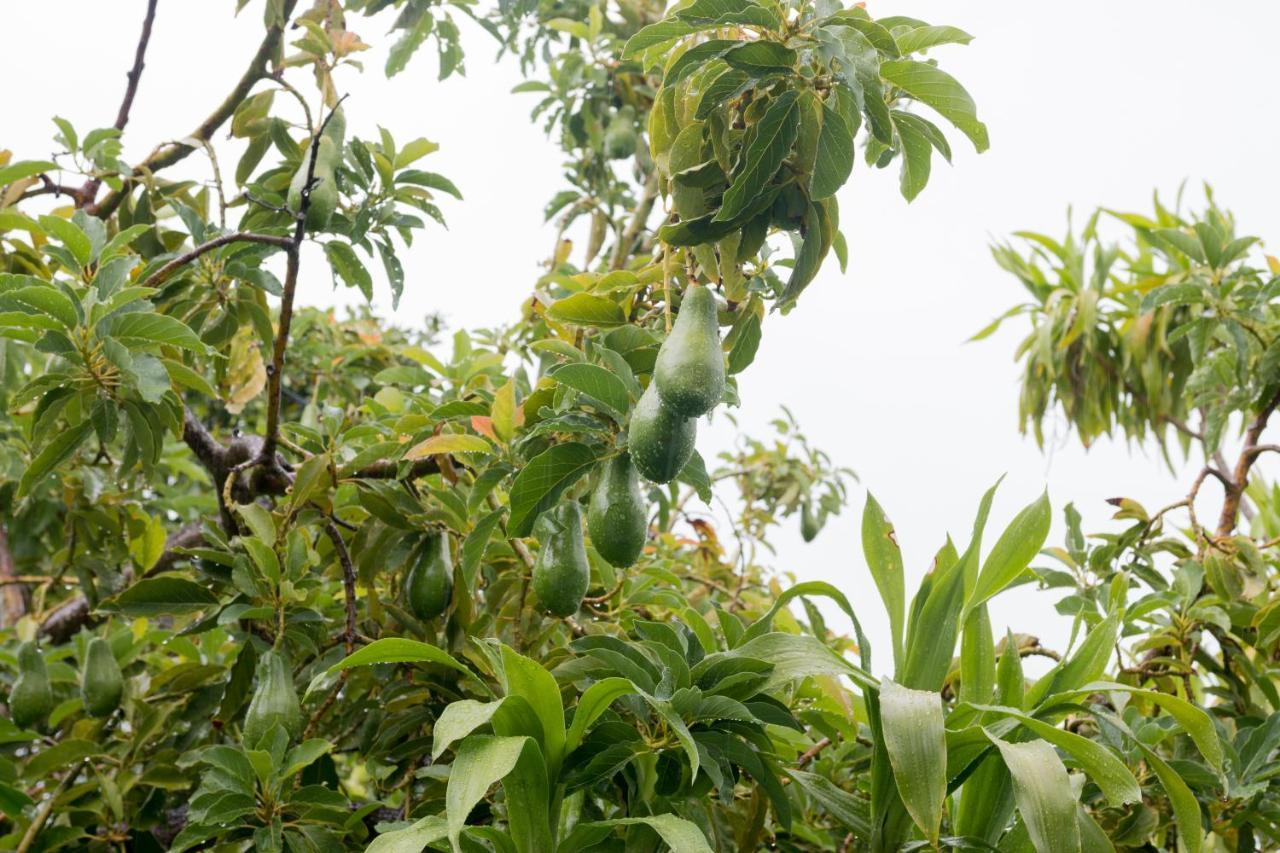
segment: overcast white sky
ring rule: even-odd
[[[1043,452],[1017,431],[1017,369],[1011,353],[1026,328],[1018,323],[984,343],[963,344],[968,336],[1023,296],[1018,284],[993,266],[987,244],[1021,228],[1061,234],[1067,205],[1145,210],[1156,187],[1169,199],[1185,179],[1193,202],[1207,180],[1247,233],[1267,236],[1280,226],[1275,194],[1280,174],[1274,34],[1280,31],[1280,4],[1269,2],[1191,2],[1187,0],[1076,0],[1072,2],[871,0],[872,15],[904,14],[961,27],[977,37],[970,46],[939,49],[936,57],[971,91],[990,130],[991,149],[980,157],[955,133],[956,165],[935,164],[929,188],[910,206],[898,196],[896,168],[875,173],[860,164],[838,200],[852,262],[846,275],[829,263],[788,318],[770,318],[757,360],[740,382],[744,407],[736,413],[746,431],[763,436],[782,403],[791,408],[814,443],[862,476],[848,511],[807,546],[792,525],[779,537],[777,565],[803,579],[826,579],[846,591],[876,644],[878,670],[888,665],[887,621],[861,557],[858,530],[864,486],[874,492],[897,526],[912,589],[947,532],[965,542],[979,495],[1001,474],[1007,474],[993,511],[989,542],[1015,511],[1048,487],[1055,511],[1054,545],[1062,540],[1057,518],[1064,503],[1074,500],[1091,532],[1109,528],[1107,498],[1122,494],[1156,507],[1185,492],[1155,456],[1117,442],[1101,442],[1087,453],[1067,436]],[[368,137],[384,124],[402,141],[424,134],[442,146],[422,166],[447,174],[461,188],[466,202],[444,201],[451,230],[429,230],[406,256],[407,288],[395,320],[405,325],[438,310],[457,328],[512,321],[554,239],[539,211],[560,186],[558,152],[527,118],[532,96],[508,94],[521,77],[514,61],[495,62],[490,38],[466,23],[467,77],[436,83],[434,57],[422,56],[390,82],[381,73],[388,40],[388,16],[350,25],[376,48],[365,56],[368,72],[343,78],[350,132]],[[0,79],[7,80],[0,144],[26,160],[50,155],[55,112],[85,130],[114,120],[145,4],[143,0],[43,0],[4,4],[5,48],[0,54]],[[234,0],[161,0],[147,66],[125,138],[127,160],[140,160],[156,142],[188,133],[237,79],[260,37],[261,0],[233,19]],[[1051,610],[1053,597],[1019,590],[994,601],[994,628],[1034,633],[1061,647],[1070,624]],[[304,265],[303,299],[314,304],[353,304],[352,293],[334,293],[317,256]],[[734,434],[723,419],[699,438],[708,459]],[[170,175],[201,176],[201,159],[194,156]],[[235,156],[228,147],[222,167],[230,173]],[[381,291],[376,302],[387,313],[390,299]]]

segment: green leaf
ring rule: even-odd
[[[591,469],[596,459],[594,452],[587,446],[573,441],[551,447],[531,460],[517,475],[509,494],[510,515],[507,532],[513,537],[528,536],[538,515],[555,504],[566,489]]]
[[[1066,768],[1052,747],[1043,740],[1020,743],[1010,743],[987,733],[999,750],[1012,776],[1017,807],[1034,845],[1041,852],[1080,853],[1080,836],[1076,818],[1077,802]]]
[[[908,202],[913,200],[926,185],[930,175],[933,147],[926,133],[920,126],[923,122],[915,116],[898,111],[893,111],[893,119],[902,147],[902,158],[900,178],[900,192]]]
[[[630,399],[625,385],[619,377],[610,371],[597,365],[586,363],[573,363],[560,366],[550,373],[551,378],[560,383],[591,397],[607,406],[615,415],[622,416],[630,409]]]
[[[903,802],[916,824],[934,845],[938,841],[944,801],[947,793],[947,753],[941,697],[937,693],[906,688],[886,679],[881,682],[879,704],[884,740],[896,785]]]
[[[1178,827],[1181,845],[1189,853],[1200,853],[1204,840],[1204,832],[1202,826],[1200,805],[1194,794],[1181,776],[1142,741],[1138,739],[1137,744],[1144,754],[1148,763],[1154,771],[1169,800]]]
[[[727,374],[732,375],[742,372],[754,361],[762,336],[760,319],[757,314],[752,313],[744,320],[741,328],[735,338],[727,359]]]
[[[696,25],[677,19],[666,19],[644,27],[633,35],[627,42],[623,49],[621,58],[625,60],[632,59],[649,48],[669,42],[702,29],[708,29],[714,26],[714,22],[703,25]]]
[[[45,172],[56,170],[58,165],[50,161],[19,161],[0,168],[0,187]]]
[[[218,598],[204,586],[187,579],[169,575],[140,579],[115,596],[104,601],[99,607],[103,610],[122,613],[127,616],[152,616],[166,614],[181,614],[199,611],[218,603]]]
[[[325,244],[325,252],[336,280],[341,280],[347,287],[357,287],[367,300],[372,300],[373,295],[371,275],[360,260],[351,246],[341,241],[331,241]]]
[[[756,26],[768,29],[778,29],[781,24],[776,14],[753,0],[694,0],[694,2],[675,13],[677,17],[683,20],[704,23],[713,23],[719,26],[737,25],[742,26]]]
[[[198,353],[205,353],[208,349],[201,339],[183,322],[172,316],[151,312],[132,312],[118,316],[112,323],[111,335],[125,343],[140,344],[167,344]]]
[[[744,212],[763,191],[778,170],[791,148],[798,130],[797,91],[788,90],[774,100],[758,123],[755,134],[742,156],[742,166],[735,175],[732,185],[724,194],[721,209],[714,215],[713,222],[729,221]]]
[[[33,804],[33,800],[22,791],[7,784],[0,783],[0,810],[14,822],[21,817],[24,809]],[[5,183],[1,179],[0,184]],[[0,170],[0,175],[4,174]]]
[[[830,103],[824,102],[822,108],[822,121],[813,173],[810,182],[810,198],[814,201],[832,196],[848,179],[852,171],[854,159],[854,134],[847,121]]]
[[[879,70],[880,76],[915,99],[931,107],[950,122],[970,139],[979,153],[989,148],[988,134],[985,125],[977,119],[976,106],[968,92],[951,76],[931,64],[910,60],[892,60],[881,63]]]
[[[577,853],[581,851],[596,849],[603,836],[596,834],[597,829],[636,825],[647,825],[655,831],[672,853],[713,853],[702,831],[696,824],[672,814],[666,813],[657,815],[586,822],[578,824],[556,849],[556,853]]]
[[[872,832],[868,801],[842,789],[824,776],[800,770],[787,769],[783,771],[793,779],[809,798],[856,835],[863,838],[869,838]]]
[[[3,292],[3,297],[7,300],[13,300],[55,319],[66,329],[73,329],[78,325],[79,318],[73,303],[66,295],[52,285],[43,285],[39,286],[31,286]]]
[[[408,460],[416,460],[435,455],[454,454],[485,453],[491,452],[493,448],[488,441],[479,436],[461,433],[446,433],[432,436],[415,445],[406,452],[403,459]]]
[[[567,734],[566,745],[566,753],[571,752],[580,745],[585,734],[596,719],[605,712],[614,700],[624,695],[639,693],[638,689],[630,679],[619,677],[608,677],[595,682],[583,692],[575,709],[572,721]]]
[[[501,711],[507,700],[503,698],[487,702],[472,700],[460,700],[450,703],[440,714],[432,728],[433,742],[431,756],[433,761],[437,760],[448,748],[480,727],[488,724]]]
[[[983,564],[967,603],[968,611],[988,600],[1000,592],[1022,574],[1043,545],[1047,537],[1051,521],[1051,510],[1047,493],[1043,493],[1038,499],[1018,513],[999,538]]]
[[[568,324],[609,328],[625,325],[627,321],[626,315],[618,304],[607,298],[587,293],[577,293],[559,300],[547,308],[547,317],[555,322]]]
[[[966,618],[962,635],[960,660],[961,678],[959,699],[963,702],[989,702],[994,691],[996,663],[993,635],[988,610],[985,604],[973,609]]]
[[[366,848],[365,853],[420,853],[430,845],[447,837],[449,832],[446,820],[438,815],[431,815],[417,821],[408,827],[379,835]]]
[[[503,781],[507,801],[507,811],[511,838],[518,850],[532,853],[552,850],[551,832],[548,824],[549,802],[546,765],[535,741],[530,737],[473,735],[464,740],[451,767],[445,795],[448,835],[455,851],[460,851],[459,840],[468,815],[495,782]]]
[[[39,217],[39,223],[45,231],[59,240],[72,254],[81,267],[88,265],[92,258],[93,249],[91,240],[83,230],[70,221],[56,216],[46,215]]]
[[[903,660],[903,645],[905,594],[902,557],[893,526],[874,497],[868,492],[862,520],[861,535],[864,557],[888,613],[895,665]]]
[[[902,55],[918,52],[938,45],[955,43],[967,45],[974,38],[964,31],[952,26],[924,26],[896,34],[894,38]]]
[[[377,640],[359,649],[329,668],[325,674],[331,675],[352,667],[391,663],[424,663],[442,665],[471,676],[471,671],[442,649],[427,643],[401,638],[391,637]]]
[[[753,76],[759,77],[774,73],[789,72],[794,68],[797,60],[796,52],[780,43],[773,41],[758,40],[745,43],[725,53],[723,58],[730,66],[749,73]]]
[[[33,460],[30,466],[23,472],[18,489],[18,496],[26,495],[34,485],[38,483],[52,470],[71,456],[84,439],[91,433],[93,428],[90,420],[87,419],[58,433]]]
[[[1075,760],[1098,785],[1107,800],[1113,807],[1141,801],[1141,790],[1136,779],[1123,762],[1100,743],[1052,725],[1013,708],[980,704],[973,704],[975,710],[999,715],[1016,720],[1037,736],[1071,755]]]
[[[507,696],[518,696],[527,702],[537,717],[542,732],[541,747],[550,773],[554,776],[558,775],[560,763],[564,755],[566,738],[563,707],[561,701],[559,688],[555,679],[542,665],[504,645],[501,650],[503,685]]]

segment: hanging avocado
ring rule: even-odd
[[[247,711],[243,727],[243,742],[249,748],[256,748],[277,724],[282,725],[292,741],[301,734],[303,723],[302,712],[287,659],[274,649],[263,654],[258,665],[258,684]]]
[[[24,642],[18,650],[18,676],[11,689],[8,704],[13,723],[23,729],[43,724],[54,707],[52,691],[42,654],[34,642]]]
[[[654,372],[654,381],[663,402],[673,413],[692,418],[706,414],[721,401],[725,388],[724,358],[718,330],[717,309],[714,293],[708,286],[691,286],[686,292],[673,328],[659,349]]]
[[[576,613],[589,586],[590,571],[585,549],[580,508],[578,502],[569,500],[545,512],[538,520],[538,536],[541,547],[532,572],[532,583],[535,594],[543,609],[557,616],[566,617]]]
[[[305,227],[309,230],[321,230],[327,225],[337,207],[338,195],[336,180],[336,169],[340,163],[345,131],[345,118],[340,107],[329,121],[319,141],[313,177],[317,181],[311,191]],[[304,156],[291,184],[287,199],[289,209],[296,212],[302,207],[302,191],[307,182],[307,168],[311,150],[309,144],[304,150]]]
[[[674,479],[693,455],[696,436],[696,419],[680,416],[669,409],[661,400],[656,381],[652,381],[632,411],[628,433],[629,454],[640,474],[654,483],[667,483]]]
[[[451,599],[453,579],[453,568],[447,534],[433,533],[427,537],[418,553],[417,560],[410,570],[405,582],[405,597],[411,611],[420,620],[427,621],[437,618],[445,611]]]
[[[802,505],[801,510],[801,533],[802,537],[805,542],[811,542],[821,530],[823,524],[810,502],[806,500]]]
[[[622,107],[614,116],[609,123],[604,136],[604,144],[606,155],[611,159],[626,159],[631,157],[635,154],[637,143],[637,135],[635,127],[635,109],[628,105]]]
[[[628,454],[624,453],[604,463],[597,483],[591,495],[587,518],[587,525],[593,545],[603,558],[613,566],[621,568],[633,565],[643,549],[647,531],[647,510],[640,491],[638,474]]]
[[[81,692],[85,709],[92,717],[107,717],[119,706],[123,691],[123,675],[109,644],[105,639],[95,637],[88,644],[82,673]]]

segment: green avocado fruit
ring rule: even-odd
[[[722,400],[725,388],[725,374],[724,357],[718,330],[717,308],[714,294],[709,286],[693,286],[685,293],[674,326],[660,348],[654,370],[654,380],[663,403],[675,414],[693,418],[706,414]]]
[[[624,453],[603,463],[598,481],[591,494],[587,517],[587,526],[593,546],[605,560],[615,567],[624,568],[634,564],[642,551],[647,533],[647,510],[640,490],[638,473],[628,454]]]
[[[291,741],[300,736],[303,725],[303,716],[287,658],[273,649],[263,654],[258,664],[258,683],[245,716],[243,727],[243,743],[250,749],[257,747],[277,724],[283,726]]]
[[[311,191],[305,226],[310,231],[320,230],[327,226],[337,206],[338,194],[335,175],[340,155],[340,143],[336,144],[326,128],[326,133],[320,137],[313,176],[316,182]],[[307,182],[307,167],[310,150],[309,145],[304,151],[304,157],[295,174],[288,193],[287,204],[289,209],[296,212],[302,208],[302,191]]]
[[[814,510],[809,501],[805,501],[802,505],[801,512],[801,533],[802,537],[805,542],[810,542],[815,538],[822,528],[823,524]]]
[[[696,436],[696,419],[679,415],[666,406],[660,396],[656,381],[652,381],[632,411],[628,432],[628,444],[630,455],[640,474],[653,483],[667,483],[674,479],[693,455]]]
[[[94,638],[88,644],[82,673],[81,692],[85,709],[91,716],[100,718],[108,716],[119,706],[123,692],[124,684],[122,672],[107,641],[101,638]]]
[[[451,600],[453,581],[453,567],[447,536],[441,532],[429,535],[418,552],[418,556],[405,581],[405,597],[413,614],[420,620],[429,621],[443,614]]]
[[[637,143],[637,133],[635,127],[635,109],[629,105],[621,108],[610,121],[604,135],[604,144],[606,155],[611,159],[617,160],[630,158],[635,154]]]
[[[14,724],[23,729],[43,724],[54,707],[52,692],[43,656],[34,642],[24,642],[18,650],[18,676],[11,689],[8,702],[11,718]]]
[[[532,571],[532,583],[535,594],[543,609],[556,616],[567,617],[576,613],[589,586],[590,572],[584,543],[580,505],[571,499],[545,512],[538,520],[538,538],[541,547]]]

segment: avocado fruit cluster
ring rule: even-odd
[[[10,691],[8,703],[10,716],[14,724],[23,729],[41,725],[46,721],[54,706],[54,700],[48,675],[42,654],[35,643],[28,641],[21,645],[18,652],[18,675]]]
[[[303,715],[288,661],[282,654],[273,649],[268,651],[259,659],[257,672],[258,682],[245,717],[242,733],[244,744],[251,749],[257,747],[270,733],[276,725],[282,726],[292,742],[302,733]]]
[[[311,231],[320,230],[327,226],[338,204],[338,192],[336,180],[336,171],[341,162],[345,131],[345,118],[340,107],[333,114],[320,137],[316,146],[312,188],[310,193],[306,219],[306,230]],[[302,206],[302,194],[307,184],[308,165],[312,149],[309,144],[304,150],[304,156],[292,180],[287,197],[288,208],[295,212],[300,211]]]
[[[123,694],[123,675],[107,640],[96,637],[88,643],[81,678],[81,694],[85,710],[91,716],[100,718],[107,717],[118,708]]]
[[[442,615],[450,603],[453,586],[453,566],[447,534],[433,533],[426,537],[405,580],[404,587],[405,598],[411,612],[420,620],[429,621]]]
[[[642,475],[654,483],[667,483],[674,479],[692,456],[696,438],[696,419],[712,410],[723,397],[726,383],[724,358],[719,335],[716,300],[710,287],[695,285],[686,292],[672,330],[659,349],[651,382],[634,409],[628,431],[628,443],[631,456]]]
[[[577,612],[589,586],[590,570],[585,548],[580,506],[577,501],[568,500],[543,513],[538,519],[537,528],[540,549],[532,570],[532,585],[536,598],[544,610],[556,616],[567,617]]]

